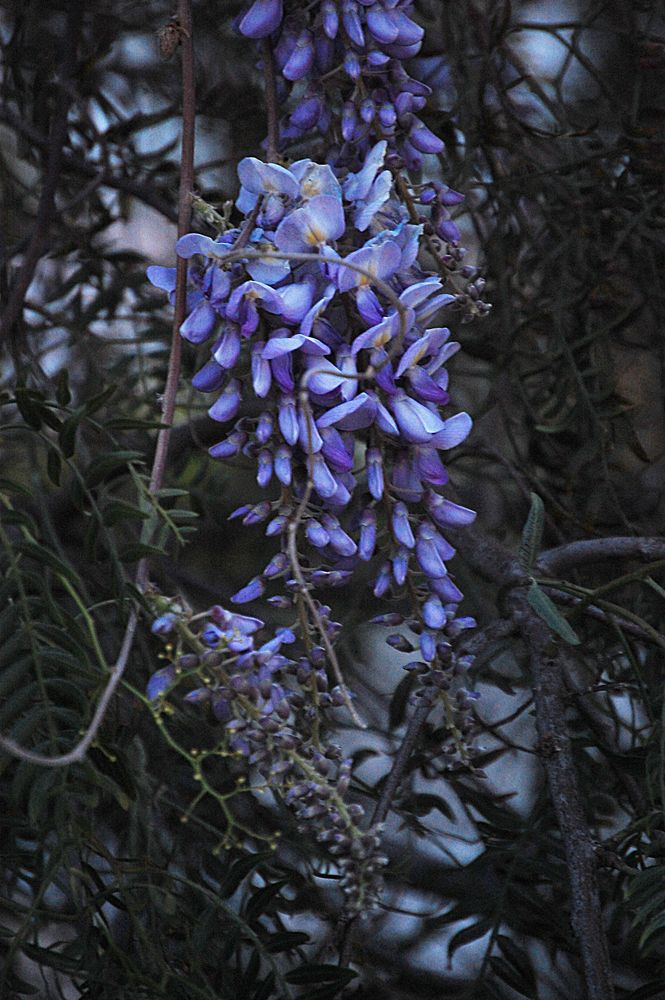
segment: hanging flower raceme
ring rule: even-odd
[[[463,198],[437,179],[414,185],[402,169],[418,170],[444,147],[419,117],[430,89],[408,76],[401,62],[419,51],[423,31],[411,17],[411,0],[323,0],[306,5],[290,0],[253,0],[238,17],[237,29],[249,39],[268,39],[280,76],[287,116],[280,125],[280,149],[312,132],[327,140],[327,161],[266,162],[247,156],[238,166],[240,226],[213,237],[191,233],[177,241],[177,254],[188,261],[187,316],[180,329],[184,339],[210,352],[192,380],[194,388],[210,397],[209,416],[220,425],[220,439],[209,451],[216,460],[250,459],[265,498],[230,513],[247,527],[262,530],[274,546],[263,569],[229,598],[236,606],[265,599],[282,612],[297,610],[298,627],[281,628],[262,642],[263,621],[215,607],[196,639],[201,651],[185,653],[188,675],[199,679],[185,700],[206,706],[224,730],[228,746],[271,782],[281,780],[285,797],[303,823],[315,822],[318,838],[338,858],[350,906],[359,908],[379,872],[377,830],[360,833],[355,824],[359,807],[331,806],[331,780],[340,796],[349,782],[349,765],[323,753],[311,725],[322,708],[342,706],[354,712],[336,662],[334,642],[340,627],[313,595],[319,587],[342,587],[369,564],[376,601],[393,597],[410,605],[412,614],[384,613],[375,621],[405,628],[387,637],[392,649],[414,656],[406,666],[419,680],[414,696],[442,702],[450,738],[445,751],[450,761],[465,761],[474,726],[471,708],[475,694],[459,686],[469,662],[455,653],[456,638],[475,623],[456,612],[463,596],[447,569],[455,551],[446,533],[473,521],[475,512],[446,498],[446,452],[464,442],[471,429],[471,417],[452,408],[447,363],[460,348],[445,323],[463,317],[470,301],[482,313],[476,269],[463,267],[458,228],[449,213]],[[159,706],[185,670],[181,658],[159,671],[150,680],[148,694]],[[151,267],[148,278],[173,299],[176,269]],[[437,274],[423,269],[419,249],[425,244],[440,266]],[[177,626],[167,608],[152,630],[163,636]],[[467,281],[465,294],[448,288],[451,272]]]

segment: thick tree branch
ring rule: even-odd
[[[561,653],[549,629],[530,609],[524,593],[515,592],[510,600],[514,616],[529,651],[533,678],[537,729],[552,802],[562,837],[569,872],[572,924],[577,936],[583,967],[588,1000],[612,1000],[615,994],[606,936],[603,924],[594,845],[587,823],[565,718],[565,701],[564,666]]]
[[[554,575],[589,564],[614,559],[638,559],[647,561],[665,559],[665,538],[621,536],[570,542],[544,552],[538,559],[537,566],[539,571],[546,575]]]

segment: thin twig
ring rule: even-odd
[[[182,64],[182,89],[183,97],[181,166],[178,203],[178,237],[185,235],[191,224],[191,196],[194,180],[194,155],[196,106],[191,6],[191,0],[178,0],[178,19],[181,32]],[[180,328],[186,317],[188,264],[184,258],[178,257],[176,267],[176,284],[170,355],[162,407],[161,420],[165,426],[159,431],[149,485],[150,493],[154,494],[161,488],[165,471],[180,374],[181,360],[181,345]],[[148,563],[146,558],[139,562],[136,579],[137,585],[141,588],[146,585],[148,573]]]

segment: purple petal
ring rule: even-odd
[[[379,448],[368,448],[366,457],[368,489],[372,497],[377,501],[382,498],[384,490],[384,480],[382,458]]]
[[[439,405],[445,405],[449,400],[449,393],[439,385],[424,369],[416,365],[408,373],[408,380],[411,388],[416,396],[426,401],[433,402]]]
[[[274,378],[282,392],[287,393],[291,393],[295,387],[295,382],[293,372],[292,354],[288,353],[272,359],[269,363]]]
[[[286,252],[299,252],[308,251],[322,246],[330,240],[336,240],[344,233],[346,225],[342,206],[337,198],[325,194],[311,199],[305,206],[292,212],[282,220],[275,235],[275,242],[278,248]]]
[[[171,268],[155,265],[147,267],[146,274],[150,282],[156,287],[165,291],[170,292],[174,291],[176,286],[176,268]]]
[[[321,428],[321,436],[323,441],[322,448],[323,454],[327,461],[335,472],[342,473],[349,472],[353,467],[354,462],[353,455],[353,448],[347,450],[342,437],[335,427]]]
[[[292,456],[291,449],[285,445],[280,445],[275,452],[274,465],[275,474],[278,480],[285,486],[290,486],[292,479],[292,464],[291,460]]]
[[[366,508],[361,518],[360,527],[360,535],[358,549],[359,558],[364,561],[369,561],[372,557],[374,553],[376,542],[376,516],[372,508]]]
[[[255,577],[244,587],[240,589],[237,593],[230,597],[230,601],[236,604],[246,603],[257,599],[262,596],[265,591],[265,581],[260,577]]]
[[[218,365],[216,361],[210,360],[192,377],[192,386],[200,391],[209,392],[216,390],[222,385],[226,376],[225,370]]]
[[[266,195],[270,194],[283,195],[292,200],[296,200],[299,196],[299,185],[297,180],[289,170],[280,165],[272,163],[266,163],[254,157],[246,157],[238,163],[238,176],[244,188],[253,194],[257,195],[262,194]]]
[[[367,27],[373,36],[378,42],[388,44],[395,42],[399,34],[399,30],[393,11],[384,11],[377,5],[369,10],[366,16]]]
[[[245,36],[254,39],[265,38],[274,32],[282,21],[283,13],[282,0],[254,0],[253,5],[240,21],[238,30]]]
[[[311,460],[312,464],[312,477],[315,488],[321,497],[325,499],[333,496],[337,490],[339,484],[329,469],[321,454],[313,455]]]
[[[339,267],[338,286],[341,291],[347,291],[354,287],[371,283],[371,278],[388,279],[397,271],[401,258],[401,253],[397,244],[390,239],[382,243],[364,247],[351,253],[343,260],[348,264],[352,264],[368,272],[369,276],[365,276],[349,267]]]
[[[291,395],[281,395],[278,405],[278,421],[280,430],[285,441],[290,445],[295,445],[298,439],[299,429],[295,402],[295,398]]]
[[[456,446],[466,439],[472,428],[472,418],[465,412],[461,412],[445,421],[443,428],[438,432],[434,436],[431,440],[431,444],[440,449],[448,449]]]
[[[397,541],[406,548],[410,549],[415,546],[415,539],[410,525],[407,506],[400,500],[393,508],[391,521],[394,535]]]
[[[282,70],[283,76],[288,80],[294,82],[301,79],[307,75],[312,67],[314,60],[315,52],[312,35],[309,31],[305,29],[299,35],[294,49]]]
[[[207,299],[202,299],[182,324],[180,328],[180,333],[183,338],[194,344],[199,344],[205,341],[211,334],[217,319],[217,314],[213,307]]]
[[[347,381],[338,368],[329,361],[324,359],[314,361],[304,380],[307,387],[311,392],[317,395],[324,395],[337,389]]]
[[[349,201],[359,201],[365,199],[369,192],[378,172],[383,164],[387,148],[387,143],[384,139],[373,146],[366,156],[362,169],[357,173],[350,173],[346,178],[343,184],[344,198]]]
[[[265,344],[262,342],[256,342],[252,349],[251,366],[253,388],[256,395],[260,398],[265,398],[270,390],[272,381],[271,365],[263,359],[262,354]]]
[[[227,386],[218,399],[208,411],[209,416],[214,420],[220,422],[225,422],[235,417],[240,407],[241,397],[241,382],[237,379],[232,379]]]
[[[451,526],[464,526],[472,523],[476,517],[476,512],[445,499],[432,491],[428,491],[425,497],[425,506],[432,518],[442,527]]]
[[[420,403],[403,393],[399,393],[390,400],[395,419],[400,431],[407,440],[413,443],[429,443],[433,436],[444,428],[444,422],[439,416]]]
[[[369,226],[377,213],[389,198],[392,190],[393,179],[390,170],[385,170],[374,180],[366,201],[358,203],[354,216],[354,225],[360,232],[364,232]]]
[[[240,354],[241,344],[240,338],[237,326],[233,325],[227,325],[218,348],[214,352],[213,356],[215,361],[224,369],[230,369],[234,367]]]
[[[312,305],[315,284],[311,281],[293,283],[279,290],[279,295],[283,303],[282,315],[285,322],[290,324],[302,321]]]
[[[321,416],[317,421],[317,425],[320,429],[334,425],[343,430],[355,430],[370,426],[374,420],[376,411],[376,402],[363,392],[357,395],[354,399],[334,407]]]
[[[422,446],[417,449],[417,468],[421,479],[432,485],[445,485],[448,481],[448,475],[444,465],[442,463],[435,448]]]

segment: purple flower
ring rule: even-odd
[[[180,333],[185,339],[194,344],[199,344],[207,340],[214,328],[217,318],[217,314],[211,303],[206,298],[201,298],[190,314],[180,326]]]
[[[449,449],[457,445],[466,439],[472,428],[472,422],[471,418],[467,413],[462,411],[445,421],[441,430],[437,432],[431,440],[431,444],[440,449]]]
[[[457,527],[470,524],[476,519],[476,512],[447,500],[429,489],[425,495],[425,507],[432,518],[442,527],[452,526]]]
[[[238,604],[251,602],[262,596],[265,591],[265,581],[260,577],[255,577],[245,586],[230,598],[232,602]]]
[[[398,586],[401,586],[405,583],[408,571],[409,557],[409,553],[407,549],[402,546],[400,546],[392,559],[392,574]]]
[[[265,347],[264,342],[257,341],[252,348],[251,363],[252,383],[255,394],[260,398],[265,398],[270,391],[272,380],[271,366],[263,357],[263,351]]]
[[[391,44],[397,40],[399,33],[399,29],[394,11],[385,10],[377,3],[367,12],[366,19],[367,27],[377,42],[384,44]]]
[[[208,413],[213,420],[220,422],[225,422],[235,417],[240,407],[241,399],[241,382],[237,379],[232,379],[222,393],[216,402],[209,408]]]
[[[257,457],[257,482],[260,487],[266,488],[272,478],[273,470],[273,457],[271,451],[262,448]]]
[[[174,291],[176,286],[176,269],[153,265],[147,268],[146,273],[149,280],[155,287],[170,293]]]
[[[322,441],[322,452],[327,462],[334,471],[340,473],[348,473],[353,468],[354,460],[353,455],[354,451],[352,437],[347,448],[344,439],[335,427],[320,428],[320,434]],[[352,436],[346,435],[347,439]]]
[[[418,527],[416,546],[416,554],[420,567],[427,576],[434,579],[446,577],[447,571],[444,560],[453,557],[455,550],[436,531],[430,523],[424,522]]]
[[[377,501],[382,498],[384,490],[384,480],[382,458],[380,449],[372,447],[368,448],[366,456],[368,489],[371,495]]]
[[[223,441],[213,446],[208,450],[211,457],[219,459],[229,458],[237,455],[246,443],[248,438],[247,434],[241,430],[236,430]]]
[[[400,390],[391,400],[390,403],[396,422],[401,433],[406,440],[412,443],[427,443],[431,441],[433,436],[445,428],[444,421],[435,413]]]
[[[305,354],[318,356],[330,354],[330,348],[317,339],[299,333],[289,337],[279,336],[280,333],[288,333],[286,329],[276,331],[262,351],[262,357],[266,360],[271,360],[282,355],[301,349]]]
[[[338,14],[334,0],[322,0],[322,6],[321,6],[323,21],[323,28],[326,35],[329,39],[334,40],[337,36],[339,24]]]
[[[282,20],[283,14],[282,0],[255,0],[249,10],[239,22],[239,31],[245,36],[254,39],[259,39],[269,36],[278,27]]]
[[[151,623],[151,633],[160,636],[165,636],[171,633],[177,620],[177,615],[170,612],[160,616]]]
[[[401,500],[393,506],[391,518],[393,533],[397,541],[402,545],[409,549],[414,548],[415,544],[415,539],[410,525],[408,511],[406,506]]]
[[[344,233],[346,226],[343,209],[338,199],[328,195],[322,195],[311,199],[306,205],[293,211],[282,220],[275,234],[275,242],[278,248],[285,252],[301,252],[323,247],[330,241],[336,240]]]
[[[363,512],[360,523],[360,535],[358,547],[358,554],[360,559],[364,561],[369,561],[372,557],[374,553],[376,542],[376,516],[373,509],[368,507]]]
[[[329,537],[331,546],[341,555],[349,557],[355,555],[357,549],[357,545],[349,535],[343,530],[336,517],[325,512],[322,516],[322,524]]]
[[[176,677],[176,666],[172,664],[155,672],[148,681],[146,688],[146,695],[148,699],[152,701],[156,700],[163,695],[174,682]]]
[[[395,242],[389,240],[382,243],[364,247],[348,255],[344,260],[348,264],[354,265],[369,273],[369,277],[349,267],[339,266],[337,282],[340,291],[344,292],[359,286],[366,286],[371,284],[373,278],[387,280],[395,274],[399,267],[401,259],[401,251]]]
[[[330,539],[328,534],[319,521],[312,518],[307,521],[305,534],[308,540],[315,548],[323,548],[329,543]]]
[[[292,479],[292,453],[290,448],[285,445],[280,445],[275,452],[274,465],[275,474],[278,480],[285,486],[290,486]]]
[[[447,620],[447,616],[440,598],[432,593],[430,595],[423,605],[423,620],[428,627],[434,629],[441,629]]]
[[[293,82],[301,79],[307,75],[312,67],[315,55],[315,51],[311,32],[305,29],[299,34],[294,48],[282,71],[284,77]]]
[[[239,331],[237,325],[229,323],[224,326],[224,332],[220,341],[213,354],[214,359],[221,368],[226,369],[230,369],[234,367],[239,357],[241,348],[241,343]]]
[[[299,433],[299,428],[296,409],[295,397],[291,395],[281,395],[278,404],[278,422],[280,430],[285,441],[290,445],[295,445],[298,439]]]
[[[376,412],[376,402],[365,392],[359,394],[353,399],[330,409],[316,421],[319,429],[335,426],[342,430],[355,430],[370,426],[374,420]]]
[[[299,185],[297,180],[289,170],[280,165],[272,163],[266,163],[254,157],[246,157],[238,163],[238,177],[244,189],[256,198],[260,195],[278,195],[290,200],[295,201],[299,196]]]

